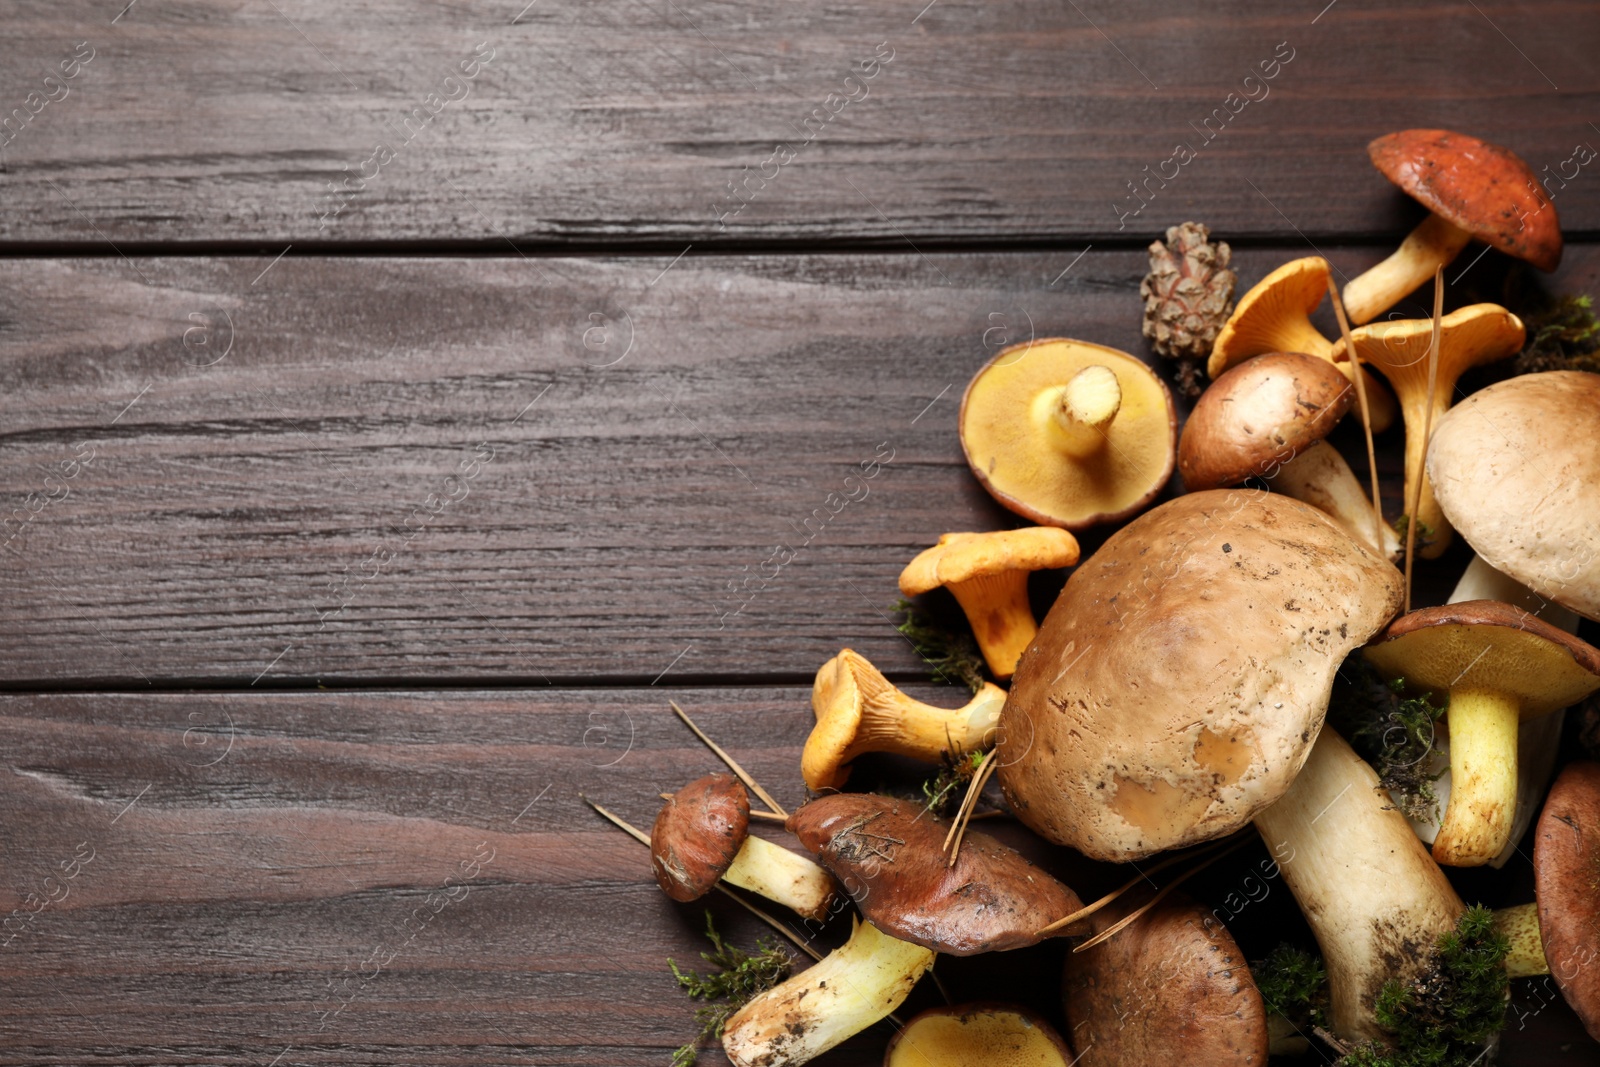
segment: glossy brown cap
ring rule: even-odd
[[[1434,213],[1488,244],[1545,272],[1556,270],[1562,255],[1563,243],[1556,209],[1529,166],[1511,150],[1467,135],[1436,129],[1412,129],[1381,136],[1367,146],[1372,162],[1387,178]]]
[[[659,885],[669,897],[678,901],[693,901],[710,891],[732,864],[747,838],[750,807],[746,789],[738,779],[727,773],[713,773],[688,784],[664,803],[655,821],[651,835],[652,867]]]
[[[1082,1050],[1078,1067],[1121,1067],[1193,1064],[1209,1067],[1266,1067],[1269,1039],[1265,1006],[1247,964],[1229,932],[1202,906],[1179,893],[1102,944],[1068,955],[1063,977],[1063,1005],[1074,1046]],[[1127,914],[1120,902],[1090,918],[1097,933]]]
[[[1580,761],[1567,766],[1552,787],[1537,826],[1534,859],[1539,922],[1545,955],[1552,976],[1592,1037],[1600,1042],[1600,762]]]
[[[883,1067],[1058,1067],[1070,1067],[1075,1062],[1067,1044],[1043,1017],[1023,1006],[990,1001],[930,1008],[913,1017],[892,1037],[884,1055]]]
[[[1329,361],[1305,354],[1276,352],[1255,357],[1226,371],[1200,396],[1185,426],[1179,443],[1178,466],[1186,488],[1191,492],[1237,484],[1253,476],[1266,476],[1324,437],[1332,430],[1356,399],[1352,383]]]
[[[940,952],[960,956],[1019,948],[1038,943],[1040,929],[1082,907],[1078,897],[1066,886],[991,837],[969,829],[964,836],[955,867],[947,867],[948,855],[941,849],[948,827],[916,804],[873,794],[834,794],[811,801],[791,815],[786,826],[842,884],[870,923],[888,935]]]

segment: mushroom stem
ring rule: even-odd
[[[976,577],[946,585],[962,607],[989,668],[996,678],[1004,680],[1011,676],[1020,657],[1037,634],[1037,626],[1028,597],[1028,571],[1010,570]]]
[[[1318,508],[1332,517],[1354,536],[1382,557],[1392,560],[1399,554],[1399,538],[1391,525],[1379,521],[1359,482],[1339,452],[1324,441],[1317,441],[1281,465],[1268,479],[1275,490]]]
[[[1392,307],[1427,281],[1441,268],[1455,258],[1471,239],[1471,235],[1440,216],[1431,213],[1405,239],[1393,254],[1346,284],[1343,296],[1349,320],[1356,325],[1366,324]]]
[[[1323,726],[1305,764],[1283,797],[1255,817],[1255,822],[1320,945],[1328,974],[1333,1028],[1341,1037],[1385,1039],[1374,1014],[1378,992],[1390,977],[1406,982],[1420,975],[1439,936],[1452,930],[1465,907],[1402,815],[1390,803],[1374,772],[1331,727]]]
[[[1057,444],[1066,453],[1076,458],[1084,458],[1104,449],[1107,439],[1107,429],[1120,410],[1122,402],[1122,391],[1115,373],[1105,366],[1096,364],[1084,368],[1072,377],[1053,399],[1048,392],[1041,396],[1048,402],[1054,402],[1053,423],[1058,431]]]
[[[1473,866],[1487,863],[1503,850],[1510,837],[1511,823],[1517,796],[1517,752],[1520,717],[1519,703],[1506,694],[1482,688],[1450,689],[1447,716],[1450,742],[1451,794],[1433,848],[1433,857],[1440,863],[1456,866]]]
[[[1491,566],[1480,556],[1474,555],[1446,602],[1452,604],[1475,600],[1492,600],[1514,605],[1569,633],[1576,633],[1580,619],[1577,614],[1552,601],[1540,596],[1515,579]]]
[[[825,870],[809,859],[764,839],[752,835],[747,839],[722,877],[723,882],[742,887],[789,908],[804,917],[820,921],[828,916],[833,894],[833,880]]]
[[[1510,942],[1510,949],[1505,960],[1507,975],[1512,978],[1537,976],[1550,973],[1548,961],[1544,952],[1536,902],[1496,910],[1494,916],[1496,929]]]
[[[738,1067],[784,1067],[806,1063],[889,1015],[905,998],[934,960],[934,951],[883,934],[870,924],[857,921],[849,941],[814,966],[754,998],[727,1020],[722,1041],[729,1060]]]

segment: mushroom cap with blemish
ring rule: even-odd
[[[1079,544],[1070,532],[1056,527],[1030,527],[1021,529],[976,533],[948,533],[941,535],[938,544],[920,553],[904,569],[899,578],[899,588],[905,596],[914,596],[948,585],[1010,571],[1030,571],[1067,567],[1076,563],[1079,557]]]
[[[1411,129],[1388,134],[1371,141],[1367,149],[1372,162],[1389,180],[1433,212],[1482,241],[1547,273],[1556,269],[1562,256],[1563,243],[1556,209],[1532,169],[1512,150],[1470,136],[1439,129]]]
[[[943,844],[948,827],[919,805],[879,795],[851,793],[825,796],[808,802],[791,815],[786,826],[846,890],[867,920],[884,933],[936,951],[959,956],[1021,948],[1039,942],[1041,928],[1082,908],[1081,902],[1073,891],[1013,850],[985,834],[969,829],[963,837],[956,864],[950,868]]]
[[[1453,688],[1490,690],[1507,694],[1518,700],[1522,719],[1535,718],[1568,706],[1600,688],[1600,650],[1518,607],[1498,601],[1476,600],[1418,609],[1396,620],[1363,653],[1387,677],[1404,677],[1409,684],[1443,691]]]
[[[972,378],[962,398],[958,431],[969,466],[988,492],[1005,507],[1037,523],[1074,530],[1127,518],[1144,508],[1164,486],[1173,471],[1177,417],[1168,387],[1149,366],[1130,354],[1090,342],[1053,337],[1004,348]],[[1049,438],[1031,412],[1053,390],[1061,389],[1078,372],[1092,365],[1106,366],[1116,376],[1122,397],[1118,413],[1106,429],[1106,447],[1088,462],[1064,454]]]
[[[1539,923],[1546,961],[1566,1000],[1582,1020],[1590,1036],[1600,1042],[1600,762],[1584,760],[1567,765],[1552,787],[1537,825],[1534,858]]]
[[[1016,816],[1043,837],[1103,861],[1121,862],[1227,835],[1283,795],[1304,763],[1322,724],[1337,669],[1347,654],[1384,626],[1402,607],[1401,574],[1317,509],[1277,493],[1238,489],[1195,492],[1162,505],[1124,527],[1073,572],[1018,667],[997,727],[997,776]]]
[[[1553,371],[1519,376],[1486,387],[1450,409],[1434,425],[1426,466],[1439,504],[1448,519],[1485,562],[1541,595],[1593,620],[1600,621],[1600,465],[1600,375],[1579,371]]]
[[[1329,361],[1305,354],[1274,352],[1255,357],[1226,371],[1201,395],[1184,427],[1179,446],[1179,471],[1189,492],[1237,484],[1253,476],[1262,476],[1286,463],[1331,432],[1355,400],[1355,390],[1348,378]]]
[[[1314,312],[1328,292],[1329,264],[1322,256],[1310,256],[1290,261],[1273,270],[1243,296],[1219,333],[1207,363],[1207,374],[1215,380],[1231,368],[1262,353],[1278,350],[1298,332],[1287,329],[1286,324],[1299,322]]]
[[[1141,1067],[1174,1064],[1202,1064],[1213,1067],[1266,1067],[1269,1042],[1266,1008],[1246,962],[1228,930],[1204,906],[1179,893],[1103,943],[1067,956],[1063,977],[1063,1007],[1075,1047],[1082,1049],[1078,1067]],[[1088,919],[1096,934],[1125,916],[1129,906],[1119,902]]]
[[[977,1063],[987,1067],[1070,1067],[1074,1062],[1069,1046],[1043,1017],[1023,1006],[991,1001],[932,1007],[911,1018],[890,1040],[883,1061],[884,1067],[971,1067]]]
[[[657,816],[651,834],[652,867],[658,884],[669,897],[678,901],[692,901],[708,893],[730,867],[747,838],[750,807],[745,786],[731,774],[714,773],[691,782],[665,801]]]

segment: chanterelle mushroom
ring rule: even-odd
[[[1539,922],[1546,960],[1562,994],[1581,1019],[1591,1037],[1600,1042],[1600,763],[1580,760],[1565,768],[1552,788],[1538,825],[1534,859]]]
[[[852,759],[869,752],[890,752],[936,763],[945,752],[954,755],[989,747],[1006,691],[988,682],[964,707],[948,710],[915,700],[898,690],[865,658],[846,648],[820,668],[814,680],[812,705],[817,720],[802,752],[802,774],[810,790],[837,789],[848,779]]]
[[[1323,510],[1379,554],[1393,559],[1399,548],[1394,528],[1380,521],[1362,487],[1340,454],[1323,440],[1355,402],[1355,388],[1330,362],[1299,353],[1278,352],[1260,355],[1223,373],[1200,397],[1184,427],[1179,446],[1179,471],[1189,492],[1240,484],[1252,476],[1268,480],[1274,489]]]
[[[1333,346],[1311,323],[1310,318],[1328,292],[1329,263],[1319,255],[1290,261],[1272,271],[1240,300],[1233,314],[1218,335],[1206,367],[1213,380],[1247,360],[1269,353],[1290,352],[1303,353],[1331,363]],[[1397,411],[1394,398],[1379,380],[1363,370],[1373,433],[1384,432],[1392,423]],[[1355,370],[1348,363],[1336,368],[1353,384]]]
[[[1562,255],[1562,239],[1555,207],[1531,170],[1513,151],[1466,135],[1435,129],[1410,129],[1372,140],[1367,149],[1375,168],[1431,212],[1390,257],[1348,283],[1343,294],[1350,322],[1357,325],[1371,321],[1435,275],[1436,269],[1450,262],[1474,237],[1543,271],[1554,271]]]
[[[1510,605],[1492,601],[1472,601],[1416,610],[1394,622],[1364,653],[1388,677],[1403,677],[1416,686],[1447,691],[1452,791],[1432,852],[1438,862],[1464,867],[1485,864],[1506,848],[1516,804],[1518,731],[1521,721],[1550,714],[1600,689],[1600,650]]]
[[[720,880],[745,888],[786,906],[805,917],[820,920],[827,917],[833,896],[833,883],[828,873],[810,860],[759,837],[748,835],[749,801],[744,785],[730,774],[715,773],[691,782],[664,803],[651,830],[652,868],[663,891],[675,901],[692,901],[706,894]]]
[[[984,1002],[931,1008],[916,1015],[891,1039],[883,1060],[884,1067],[1069,1067],[1077,1062],[1066,1044],[1044,1018],[1022,1006]]]
[[[1052,526],[983,533],[945,533],[936,546],[923,551],[906,566],[898,579],[901,593],[912,597],[942,586],[948,589],[962,606],[991,671],[1001,680],[1011,677],[1016,661],[1038,631],[1028,598],[1027,577],[1031,571],[1072,566],[1079,558],[1079,544],[1069,532]]]
[[[967,461],[980,482],[1003,506],[1038,523],[1074,530],[1125,518],[1146,507],[1166,482],[1172,471],[1177,419],[1167,387],[1146,364],[1124,352],[1083,341],[1050,338],[1003,349],[968,384],[961,406],[960,434]]]
[[[1432,320],[1397,320],[1374,323],[1352,331],[1352,341],[1361,360],[1377,367],[1389,381],[1399,401],[1406,431],[1405,467],[1407,482],[1404,499],[1411,501],[1413,472],[1423,472],[1416,515],[1429,539],[1417,552],[1424,558],[1437,558],[1450,543],[1451,527],[1437,503],[1423,461],[1428,444],[1423,435],[1429,405],[1428,378],[1428,351],[1432,343]],[[1525,339],[1525,327],[1518,317],[1496,304],[1479,304],[1461,308],[1442,318],[1435,384],[1432,400],[1433,426],[1438,427],[1441,417],[1451,406],[1458,378],[1469,368],[1509,357],[1520,351]],[[1335,360],[1347,359],[1342,339],[1335,345]]]
[[[1427,465],[1439,506],[1484,561],[1537,593],[1588,618],[1600,621],[1600,456],[1600,376],[1573,370],[1518,376],[1477,391],[1436,422]]]

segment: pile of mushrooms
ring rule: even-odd
[[[1527,329],[1508,308],[1476,303],[1444,313],[1441,268],[1474,240],[1550,271],[1561,256],[1556,210],[1514,152],[1457,133],[1415,129],[1377,138],[1368,150],[1379,171],[1430,211],[1397,252],[1338,291],[1321,256],[1282,263],[1240,300],[1209,353],[1210,385],[1180,425],[1170,390],[1142,359],[1095,343],[1058,337],[1008,348],[976,371],[961,402],[958,432],[972,474],[997,502],[1033,525],[984,532],[929,532],[898,578],[900,593],[965,615],[990,677],[967,699],[921,699],[848,647],[818,667],[798,773],[808,798],[789,813],[709,740],[734,774],[708,774],[666,798],[650,836],[656,881],[673,901],[752,893],[804,919],[814,965],[750,997],[725,1019],[721,1045],[737,1067],[789,1067],[890,1019],[885,1065],[1260,1065],[1289,1051],[1375,1054],[1396,1041],[1379,995],[1432,989],[1442,948],[1491,874],[1461,881],[1456,867],[1532,865],[1537,899],[1498,912],[1509,976],[1551,975],[1592,1037],[1600,1035],[1600,764],[1565,758],[1562,710],[1600,690],[1600,651],[1588,642],[1600,617],[1600,375],[1569,371],[1522,374],[1463,395],[1464,374],[1518,353]],[[1240,849],[1254,847],[1293,896],[1326,974],[1326,1016],[1311,1033],[1271,1009],[1246,962],[1266,934],[1177,885]],[[1424,766],[1437,791],[1437,818],[1408,817],[1364,755],[1326,721],[1338,678],[1362,659],[1382,677],[1445,707]],[[978,998],[894,1016],[941,958],[1050,948],[1064,957],[1057,1012],[1039,1012],[1036,985],[1008,1004],[986,985]],[[1349,464],[1362,435],[1404,434],[1404,536]],[[1035,835],[1030,845],[1098,897],[1088,906],[1060,879],[970,823],[980,803]],[[966,782],[953,820],[892,782],[909,763]],[[1030,574],[1071,569],[1041,622],[1031,607]],[[1413,567],[1457,583],[1446,604],[1413,600]],[[1432,278],[1435,316],[1378,318]],[[1465,567],[1442,557],[1456,534],[1475,552]],[[1126,883],[1098,896],[1107,867],[1125,864]],[[1094,527],[1099,547],[1083,559],[1074,532]],[[1339,332],[1312,321],[1326,297]]]

